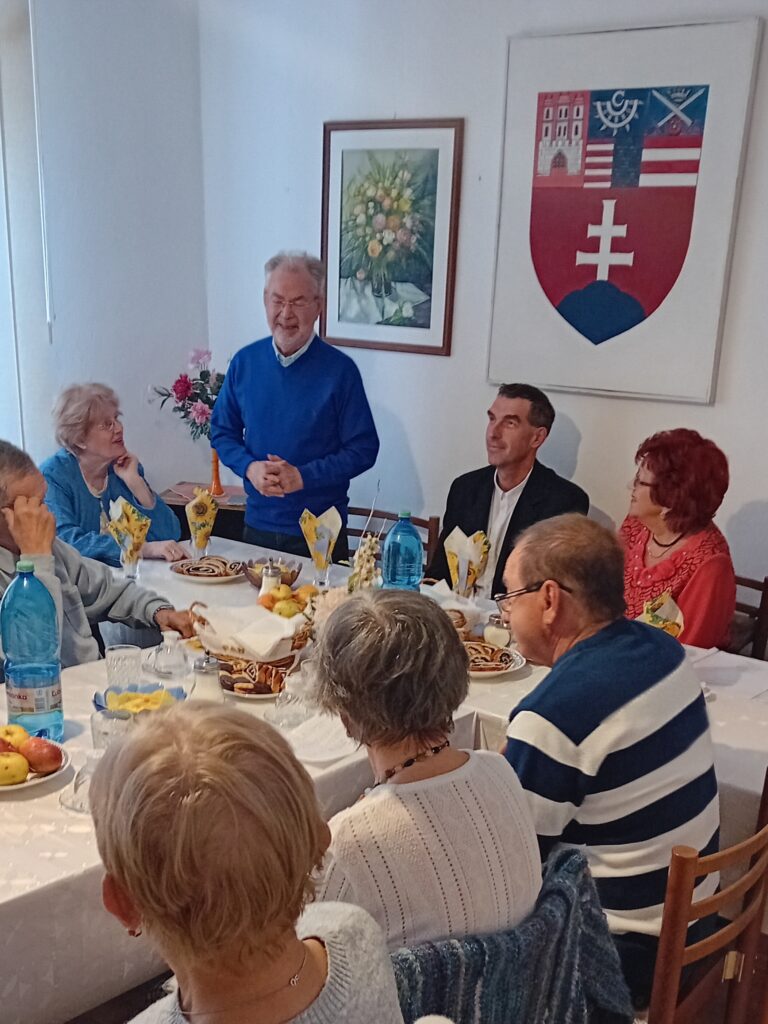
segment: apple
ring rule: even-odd
[[[32,737],[24,742],[18,752],[28,761],[30,769],[37,774],[44,775],[52,774],[60,769],[63,759],[63,753],[57,745],[46,739],[38,737]]]
[[[6,740],[0,738],[0,753],[7,752],[15,752],[15,748]]]
[[[293,595],[291,587],[286,584],[280,584],[269,593],[274,594],[275,600],[278,601],[291,599]]]
[[[22,726],[15,725],[0,726],[0,738],[9,743],[16,751],[29,737],[29,733]]]
[[[2,752],[0,755],[0,786],[14,785],[25,782],[29,771],[29,765],[25,757],[17,752]]]

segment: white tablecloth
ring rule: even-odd
[[[59,792],[69,784],[91,746],[90,725],[93,692],[106,686],[104,661],[66,670],[62,675],[65,717],[65,744],[73,763],[63,774],[29,790],[0,792],[0,1021],[4,1024],[60,1024],[150,978],[164,969],[143,938],[131,939],[101,905],[100,891],[102,874],[90,817],[61,809]],[[191,583],[171,573],[166,562],[144,562],[140,582],[157,590],[180,608],[197,599],[213,604],[245,606],[256,601],[256,591],[245,582],[216,586]],[[372,779],[365,753],[360,750],[326,767],[305,766],[313,777],[322,809],[328,817],[354,802]],[[455,743],[464,748],[476,745],[475,713],[466,707],[457,714]],[[258,549],[214,538],[215,552],[232,557],[254,557]],[[263,714],[273,703],[227,699],[253,714]],[[335,567],[339,583],[346,570]],[[4,698],[0,719],[5,722]],[[311,580],[311,567],[304,578]]]

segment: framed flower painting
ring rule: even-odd
[[[320,323],[324,339],[337,345],[441,355],[450,355],[463,137],[463,119],[329,122],[324,125],[322,234],[322,254],[327,266],[326,302]]]

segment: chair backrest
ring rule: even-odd
[[[542,889],[533,912],[513,930],[431,943],[398,950],[391,956],[404,1023],[411,1024],[424,1014],[444,1015],[457,1024],[506,1024],[514,1020],[530,1024],[586,1024],[594,1019],[631,1024],[633,1016],[629,993],[585,857],[580,850],[562,848],[554,851],[546,863]]]
[[[736,586],[759,592],[759,599],[756,605],[743,601],[736,601],[736,610],[752,620],[752,626],[751,635],[745,638],[744,645],[751,639],[750,656],[764,661],[768,644],[768,576],[761,581],[746,577],[736,576]]]
[[[673,847],[648,1019],[648,1024],[693,1024],[702,1019],[702,1011],[719,982],[730,983],[725,1024],[743,1024],[746,1016],[758,942],[768,891],[768,775],[766,771],[755,834],[749,839],[718,853],[702,857],[689,847]],[[733,919],[707,938],[686,945],[689,924],[715,914],[740,898],[741,910]],[[695,901],[692,897],[697,880],[745,861],[749,867],[739,879],[708,897]],[[703,968],[681,987],[682,967],[705,961]]]
[[[371,519],[368,531],[378,533],[386,522],[396,522],[399,517],[397,513],[376,509],[372,510],[359,507],[349,507],[348,512],[349,517],[362,520],[361,526],[355,527],[348,524],[347,531],[349,537],[361,537],[366,523],[370,515]],[[440,530],[440,518],[436,516],[421,518],[412,516],[411,521],[416,528],[424,534],[422,541],[425,551],[425,563],[429,565],[437,548]]]

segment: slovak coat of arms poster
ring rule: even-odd
[[[501,208],[489,369],[490,380],[527,379],[553,388],[704,402],[713,400],[734,219],[759,28],[757,18],[741,22],[511,40]]]

